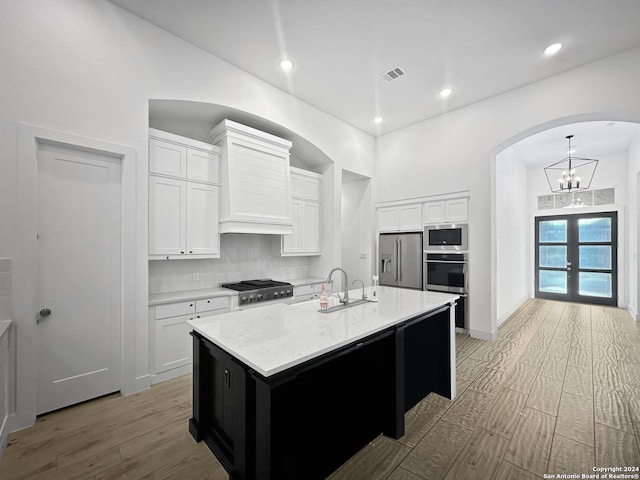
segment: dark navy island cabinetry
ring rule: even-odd
[[[391,322],[384,317],[389,313],[382,303],[366,305],[359,311],[319,314],[319,323],[353,329],[342,338],[360,337],[306,359],[263,363],[273,368],[267,370],[253,361],[271,348],[280,348],[281,344],[269,344],[275,336],[260,339],[258,332],[253,339],[245,337],[226,350],[217,345],[239,333],[243,326],[222,321],[217,317],[194,325],[193,338],[194,381],[193,386],[193,417],[190,421],[190,432],[197,441],[204,440],[233,480],[304,479],[324,479],[380,433],[393,438],[400,438],[404,433],[404,413],[432,391],[451,398],[455,395],[455,354],[452,350],[453,320],[451,309],[455,295],[437,294],[437,302],[426,303],[426,309],[436,303],[440,306]],[[295,338],[302,344],[310,334],[304,319],[305,310],[285,306],[270,309],[262,320],[271,323],[278,334]],[[366,321],[367,314],[383,328],[362,337],[357,324]],[[251,320],[237,312],[226,316],[240,323]],[[283,358],[290,359],[291,354],[277,352]],[[335,331],[327,336],[336,339]],[[430,295],[426,291],[415,294]],[[307,348],[318,349],[318,344]]]

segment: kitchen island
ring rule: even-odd
[[[190,432],[197,441],[204,440],[233,479],[321,479],[327,476],[380,433],[397,439],[404,435],[404,413],[432,391],[449,398],[455,397],[455,361],[454,306],[457,295],[379,286],[377,303],[369,302],[329,313],[319,313],[317,300],[295,305],[279,304],[198,319],[188,322],[193,329],[193,416],[190,420]],[[359,298],[361,289],[349,292],[352,299]]]

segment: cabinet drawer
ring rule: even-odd
[[[158,305],[156,307],[156,314],[155,318],[160,319],[177,316],[193,314],[196,310],[195,301],[188,301],[182,302],[168,304]]]
[[[230,297],[226,296],[222,297],[215,297],[198,300],[196,302],[196,312],[200,313],[208,311],[223,309],[230,309]]]

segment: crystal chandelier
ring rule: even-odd
[[[568,157],[549,166],[544,169],[551,191],[555,193],[566,193],[587,190],[590,186],[599,160],[576,157],[572,157],[571,141],[573,135],[566,136],[569,144],[568,151]]]

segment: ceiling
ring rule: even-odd
[[[526,165],[531,166],[549,165],[568,157],[568,144],[567,135],[573,135],[571,142],[572,148],[576,150],[571,156],[601,160],[600,156],[621,152],[626,152],[634,139],[640,139],[640,124],[636,123],[607,121],[589,121],[552,128],[526,138],[513,145],[512,150],[516,157]]]
[[[317,1],[291,0],[110,0],[139,16],[316,107],[372,135],[379,135],[530,83],[591,61],[640,45],[640,2],[636,0],[482,0],[329,0]],[[562,42],[563,48],[555,57],[547,58],[542,55],[543,49],[553,42]],[[398,65],[406,74],[388,83],[380,75]],[[294,61],[294,68],[286,73],[278,66],[284,56]],[[438,93],[445,87],[453,88],[453,94],[445,101]],[[375,115],[384,118],[380,125],[373,122]]]

